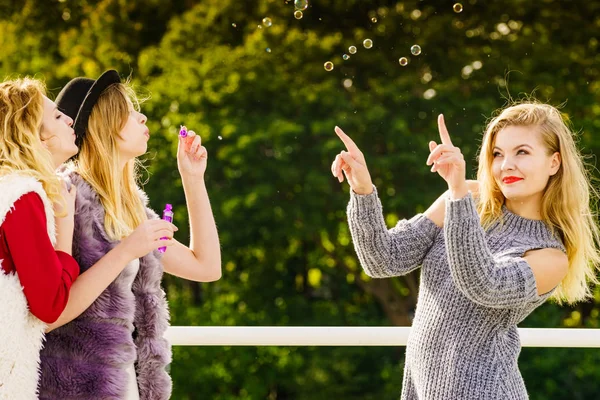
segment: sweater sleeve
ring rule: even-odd
[[[25,195],[15,202],[14,208],[6,217],[3,226],[7,245],[31,312],[34,316],[47,323],[51,323],[57,320],[66,306],[71,285],[79,274],[79,267],[76,261],[71,256],[64,252],[55,250],[47,233],[46,217],[42,200],[37,194],[32,192]]]
[[[494,308],[507,308],[516,307],[539,300],[535,278],[530,266],[523,257],[504,257],[495,259],[489,248],[485,239],[485,234],[471,194],[461,199],[448,201],[446,207],[446,214],[444,227],[447,253],[450,270],[454,283],[461,292],[472,301],[483,306]]]
[[[351,196],[347,211],[349,225],[355,249],[362,267],[367,275],[374,278],[381,278],[405,275],[420,266],[441,230],[435,223],[420,213],[409,220],[400,220],[394,228],[388,230],[385,223],[381,204],[375,187],[373,193],[366,195],[358,195],[351,190]]]

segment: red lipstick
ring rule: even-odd
[[[509,177],[504,177],[502,180],[502,182],[506,184],[510,184],[523,180],[523,178],[521,178],[513,176],[507,176]]]

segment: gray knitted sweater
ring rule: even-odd
[[[555,238],[542,221],[525,219],[503,208],[503,223],[497,222],[485,232],[481,226],[474,200],[470,194],[463,199],[447,201],[444,228],[440,228],[421,213],[409,220],[402,220],[390,231],[386,227],[379,199],[375,190],[373,194],[363,196],[352,193],[348,208],[348,220],[355,248],[363,268],[370,277],[381,278],[405,275],[422,265],[417,307],[407,346],[401,400],[493,399],[512,400],[529,398],[517,365],[520,343],[516,325],[548,298],[552,292],[539,296],[532,270],[522,257],[526,251],[538,248],[557,248],[565,251],[561,241]]]

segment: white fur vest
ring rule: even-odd
[[[47,325],[29,312],[28,304],[18,277],[17,273],[5,274],[0,267],[0,316],[2,320],[0,327],[0,400],[25,400],[36,399],[39,374],[40,353],[44,337],[44,332]],[[14,208],[14,203],[26,193],[35,192],[41,197],[45,210],[47,222],[47,231],[52,243],[56,243],[56,234],[54,220],[53,207],[40,182],[33,178],[27,176],[14,174],[0,178],[0,225],[3,223],[9,211]],[[35,244],[32,243],[32,251],[35,251]]]

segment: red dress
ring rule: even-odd
[[[70,289],[73,282],[79,275],[79,265],[70,255],[64,252],[55,250],[47,233],[47,222],[43,202],[37,193],[31,192],[24,195],[14,203],[14,207],[6,216],[0,227],[0,257],[2,269],[7,273],[17,272],[31,313],[44,322],[49,323],[56,321],[63,311],[67,303]]]

